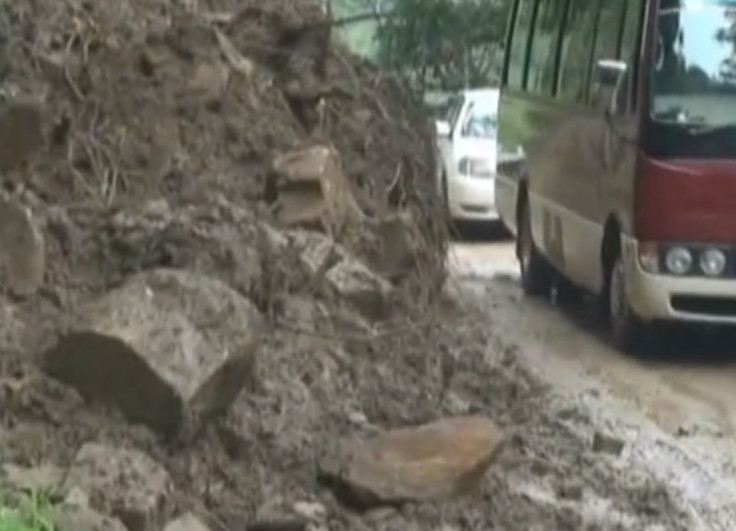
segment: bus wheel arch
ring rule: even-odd
[[[628,297],[625,278],[625,269],[622,262],[621,249],[621,226],[615,215],[610,215],[604,226],[604,234],[601,252],[601,261],[603,277],[601,304],[604,316],[610,327],[610,338],[614,346],[620,350],[627,351],[638,350],[647,329],[632,309]]]
[[[522,288],[525,294],[532,296],[549,296],[553,283],[553,272],[550,265],[537,249],[534,243],[532,233],[528,197],[525,183],[521,182],[519,186],[516,215],[517,221],[516,254],[520,263]]]
[[[605,292],[607,288],[606,284],[610,275],[611,270],[616,260],[621,252],[621,227],[619,222],[615,215],[611,214],[608,217],[604,226],[604,232],[601,249],[601,261]]]

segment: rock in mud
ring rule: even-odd
[[[350,225],[361,221],[364,216],[352,193],[350,185],[343,172],[340,156],[334,148],[323,146],[315,146],[301,150],[288,152],[274,159],[273,166],[277,179],[276,187],[277,199],[274,210],[280,221],[288,225],[298,225],[322,229],[332,234]]]
[[[63,504],[55,514],[54,521],[59,531],[129,531],[120,520],[107,516],[88,507],[79,505]]]
[[[16,100],[4,104],[0,109],[0,172],[4,173],[14,169],[22,163],[32,153],[40,148],[44,144],[42,121],[43,110],[39,104],[32,101]]]
[[[367,266],[356,258],[351,256],[346,249],[327,236],[316,233],[292,233],[292,235],[301,249],[300,258],[301,263],[316,284],[324,282],[330,290],[351,303],[364,317],[373,318],[382,317],[386,312],[393,289],[392,285],[386,280],[375,273]]]
[[[393,288],[387,281],[374,273],[365,265],[356,259],[344,258],[326,272],[325,278],[329,285],[342,297],[349,301],[365,317],[377,319],[385,316],[388,309],[390,296]]]
[[[164,529],[164,531],[211,531],[201,520],[191,513],[187,513],[168,523]]]
[[[344,441],[336,452],[323,461],[321,469],[322,477],[344,503],[363,509],[384,505],[392,505],[415,501],[433,501],[463,495],[473,488],[481,479],[493,461],[504,439],[502,432],[489,418],[467,416],[446,419],[416,427],[392,430],[368,441]]]
[[[201,275],[177,270],[159,269],[138,274],[121,287],[107,294],[86,308],[80,324],[46,353],[46,370],[54,377],[76,388],[86,399],[114,405],[120,409],[130,421],[143,423],[164,434],[171,434],[181,427],[183,420],[202,420],[226,409],[253,374],[256,352],[261,341],[262,321],[260,313],[249,301],[220,281]]]
[[[0,203],[0,262],[4,271],[5,282],[10,290],[17,295],[28,295],[34,293],[43,283],[46,270],[46,253],[44,236],[30,210],[11,198],[1,198]]]
[[[619,457],[624,450],[625,443],[622,439],[609,435],[598,432],[595,432],[593,440],[593,451],[597,453],[603,453]]]
[[[96,443],[86,443],[78,453],[64,483],[65,490],[77,489],[87,495],[92,509],[112,515],[122,521],[129,531],[151,531],[162,527],[166,505],[173,490],[173,484],[167,471],[159,464],[146,454],[137,450],[117,448]]]

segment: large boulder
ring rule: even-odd
[[[137,450],[120,448],[96,443],[87,443],[78,452],[63,485],[67,491],[79,491],[87,500],[91,508],[120,519],[130,531],[154,531],[162,528],[167,510],[167,505],[173,490],[173,483],[166,469],[146,454]]]
[[[329,452],[321,464],[322,476],[346,502],[364,509],[381,505],[391,505],[414,501],[436,501],[464,494],[477,485],[494,459],[504,439],[501,431],[491,420],[481,417],[467,416],[445,419],[416,427],[394,429],[367,441],[357,439],[342,441],[335,452]]]
[[[163,434],[171,434],[180,428],[184,419],[198,421],[225,410],[253,374],[256,353],[262,338],[262,316],[249,301],[220,281],[199,274],[169,269],[157,269],[138,274],[123,285],[90,304],[83,310],[80,322],[45,354],[46,370],[50,375],[76,388],[84,398],[117,406],[131,422],[142,422]]]

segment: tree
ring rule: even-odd
[[[376,46],[376,59],[381,65],[398,74],[418,95],[430,90],[454,90],[462,88],[497,84],[500,76],[502,53],[509,9],[512,3],[508,0],[343,0],[355,4],[362,2],[364,9],[374,13],[376,22],[375,40]]]

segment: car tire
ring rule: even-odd
[[[629,353],[636,353],[642,348],[650,330],[650,326],[643,322],[635,313],[631,307],[626,288],[625,268],[619,252],[610,268],[608,275],[604,310],[608,320],[610,342],[616,349]]]
[[[517,232],[516,248],[521,270],[521,283],[524,293],[530,296],[549,296],[552,287],[553,279],[552,269],[548,262],[538,251],[533,241],[529,209],[526,202],[523,202],[519,215],[519,224]]]

